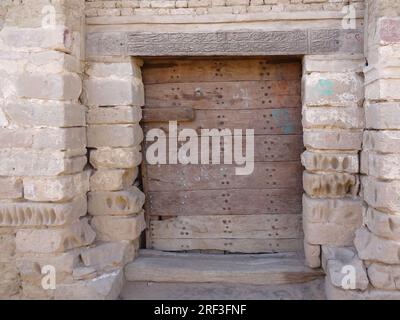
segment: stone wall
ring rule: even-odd
[[[165,15],[209,15],[258,13],[275,12],[304,11],[342,11],[343,5],[347,5],[350,2],[346,0],[102,0],[86,0],[86,14],[88,17],[107,16],[119,16],[146,15],[150,16]],[[351,0],[350,3],[354,4],[357,10],[363,7],[363,0]]]
[[[86,161],[85,109],[79,102],[82,85],[80,75],[81,71],[82,47],[81,43],[83,22],[81,15],[84,9],[84,2],[79,0],[51,2],[43,0],[6,1],[8,6],[0,36],[0,231],[1,238],[0,245],[0,296],[10,296],[20,294],[26,298],[53,297],[57,290],[43,291],[41,284],[41,270],[44,265],[51,265],[57,268],[58,283],[71,281],[78,258],[76,248],[91,244],[96,236],[86,220],[86,192],[89,187],[89,172],[84,169]]]
[[[123,284],[123,266],[136,257],[140,235],[145,227],[143,209],[144,195],[138,188],[138,167],[142,159],[140,145],[144,135],[139,124],[144,97],[140,60],[113,52],[120,43],[99,38],[115,56],[104,56],[96,52],[85,59],[84,11],[92,20],[88,28],[90,32],[107,32],[112,29],[101,17],[128,17],[141,22],[122,32],[141,30],[143,23],[159,33],[166,31],[152,20],[156,16],[184,16],[188,19],[200,16],[228,16],[225,22],[237,15],[326,11],[340,11],[348,1],[334,0],[169,0],[160,1],[112,0],[19,0],[3,0],[0,4],[0,297],[103,299],[116,299]],[[305,55],[303,62],[303,119],[305,151],[301,158],[305,167],[304,178],[303,216],[306,260],[310,268],[322,267],[326,273],[326,291],[329,299],[348,299],[399,298],[398,278],[400,274],[399,235],[400,149],[399,145],[400,79],[400,6],[397,0],[368,0],[365,23],[367,34],[365,54]],[[312,21],[306,14],[294,22],[284,21],[286,31],[303,26],[301,18],[308,22],[304,29],[339,28],[342,16]],[[56,270],[56,290],[43,290],[42,280],[47,265]],[[343,288],[343,268],[351,266],[356,272],[355,284],[348,291]],[[241,28],[244,24],[219,24],[213,26],[210,30]],[[271,21],[258,20],[255,30],[268,23],[268,30],[282,30]],[[358,9],[363,10],[364,1],[350,1]],[[165,24],[169,31],[177,29],[172,20]],[[201,30],[207,30],[208,24],[203,21]],[[186,32],[195,26],[185,24]],[[246,27],[253,25],[249,17]]]
[[[135,146],[139,144],[142,135],[137,123],[140,119],[140,109],[128,108],[137,95],[143,99],[143,92],[133,92],[134,84],[125,78],[138,73],[139,67],[130,63],[113,66],[89,64],[86,73],[96,79],[85,83],[87,89],[81,99],[85,67],[84,44],[84,0],[25,0],[3,2],[1,8],[3,27],[0,33],[0,297],[62,299],[116,299],[124,282],[123,265],[135,257],[138,246],[138,237],[144,226],[143,213],[132,215],[141,209],[144,195],[132,186],[137,174],[137,165],[140,161],[140,152]],[[119,70],[124,80],[113,82],[118,106],[111,111],[94,107],[113,104],[112,96],[98,90],[98,85],[109,86]],[[97,147],[90,155],[96,171],[88,164],[87,147]],[[106,124],[123,122],[115,130]],[[128,147],[121,149],[107,149],[114,146]],[[90,125],[87,135],[86,118]],[[45,287],[52,284],[55,279],[55,287]],[[91,191],[88,205],[87,193]],[[90,84],[94,84],[94,89],[90,91]],[[91,108],[87,111],[86,101]]]
[[[91,223],[97,234],[97,240],[102,244],[94,250],[104,250],[104,255],[110,254],[118,243],[124,243],[125,251],[122,265],[133,260],[139,247],[139,237],[146,226],[143,208],[145,197],[143,192],[139,190],[137,178],[142,157],[140,145],[143,139],[143,132],[139,122],[143,116],[141,108],[144,104],[144,88],[141,76],[141,61],[127,57],[120,57],[112,59],[104,57],[97,57],[87,62],[85,72],[83,100],[88,107],[87,120],[87,133],[90,163],[93,168],[93,173],[90,179],[90,191],[88,195],[88,212],[92,216]]]
[[[328,260],[327,271],[329,278],[326,283],[326,291],[329,299],[400,299],[398,281],[400,269],[399,250],[399,241],[400,237],[398,226],[400,222],[398,218],[399,208],[399,152],[399,128],[398,118],[400,95],[399,96],[400,66],[399,62],[400,54],[400,22],[399,18],[400,8],[398,1],[383,0],[381,1],[367,1],[368,7],[366,14],[367,28],[366,55],[368,63],[364,70],[365,78],[365,111],[366,129],[363,136],[363,150],[361,155],[362,189],[361,194],[365,202],[366,211],[363,217],[363,226],[357,230],[354,242],[356,250],[344,250],[326,251],[324,260]],[[351,264],[355,269],[357,277],[354,290],[345,290],[340,286],[343,276],[340,272],[341,267]]]
[[[361,226],[363,206],[362,201],[358,195],[359,189],[359,153],[361,149],[364,124],[364,112],[363,105],[364,97],[362,68],[365,64],[365,60],[362,55],[324,55],[322,56],[305,56],[303,63],[303,113],[304,143],[306,150],[302,155],[302,162],[305,168],[303,176],[303,185],[305,192],[303,199],[303,223],[305,238],[305,249],[307,264],[311,267],[321,267],[321,246],[352,246],[355,232]]]

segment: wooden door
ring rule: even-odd
[[[191,128],[199,131],[203,129],[254,129],[255,136],[254,169],[252,175],[242,176],[235,175],[235,165],[218,164],[198,165],[194,164],[184,165],[180,164],[150,165],[145,161],[143,165],[143,179],[146,195],[146,213],[148,221],[147,247],[169,251],[194,250],[215,250],[250,253],[298,251],[302,246],[301,209],[302,181],[302,168],[299,157],[303,150],[301,118],[301,64],[296,61],[275,62],[264,58],[213,58],[181,59],[154,59],[146,61],[143,68],[145,88],[144,133],[154,128],[160,128],[168,132],[168,120],[178,120],[178,129]],[[144,154],[151,143],[147,141],[144,145]]]

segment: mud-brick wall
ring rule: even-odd
[[[88,17],[105,16],[121,16],[144,15],[154,16],[161,15],[179,15],[236,14],[275,12],[306,11],[341,11],[344,5],[351,3],[355,6],[356,10],[363,8],[364,0],[265,0],[86,0],[86,14]]]

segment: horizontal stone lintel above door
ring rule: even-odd
[[[363,32],[359,30],[333,29],[310,29],[308,30],[274,31],[243,30],[239,31],[205,32],[134,32],[130,31],[96,32],[87,34],[87,52],[89,56],[130,56],[211,56],[215,55],[238,56],[263,55],[299,55],[308,54],[363,53]]]

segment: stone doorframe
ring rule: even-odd
[[[304,141],[306,150],[302,156],[302,162],[305,167],[303,182],[304,186],[303,211],[306,263],[313,268],[321,267],[321,246],[352,246],[355,232],[362,224],[362,201],[359,195],[359,153],[361,149],[364,124],[363,102],[364,94],[362,73],[364,65],[362,32],[355,30],[317,30],[275,31],[250,31],[242,30],[225,32],[155,33],[120,32],[88,33],[86,46],[88,59],[84,83],[84,103],[88,106],[87,131],[90,162],[96,171],[91,178],[91,190],[88,195],[89,214],[93,215],[92,224],[100,241],[135,240],[144,228],[143,215],[140,211],[144,200],[142,192],[129,186],[137,173],[141,158],[139,145],[143,137],[139,122],[141,118],[140,108],[144,106],[144,94],[140,68],[142,63],[139,57],[146,56],[217,56],[295,55],[303,56],[303,74],[302,85]],[[119,228],[129,222],[133,227],[126,233],[120,234]],[[129,177],[125,185],[124,177]],[[133,218],[132,213],[140,214]],[[118,199],[123,199],[124,205]]]
[[[144,98],[139,59],[133,57],[148,55],[303,55],[303,119],[305,152],[302,157],[304,167],[304,226],[306,262],[311,267],[323,266],[327,274],[327,298],[399,298],[397,279],[400,273],[399,240],[399,146],[400,56],[400,3],[396,0],[367,0],[365,55],[361,41],[363,32],[332,29],[281,31],[244,30],[213,32],[157,33],[122,31],[106,27],[107,32],[89,32],[85,45],[84,0],[61,0],[54,4],[57,15],[57,25],[50,28],[41,26],[43,2],[10,3],[0,33],[0,183],[0,263],[5,272],[0,273],[0,297],[9,297],[21,293],[26,298],[71,298],[112,299],[118,297],[123,283],[123,266],[136,257],[138,238],[145,227],[142,209],[144,194],[133,185],[141,159],[139,144],[143,137],[139,122]],[[357,270],[355,290],[341,290],[341,268],[350,264]],[[43,267],[51,265],[57,269],[57,289],[43,290],[41,284]],[[359,195],[359,167],[363,173],[361,194],[368,209],[361,223],[362,204]],[[368,60],[365,85],[363,78],[364,54]],[[366,128],[359,164],[365,110]],[[354,242],[357,252],[352,248],[354,232],[362,223]],[[87,145],[93,169],[87,166]],[[29,18],[20,26],[20,16]],[[361,108],[365,93],[365,109]]]

